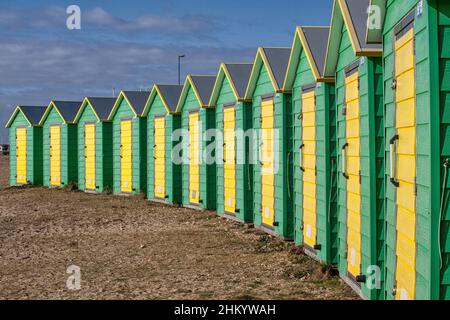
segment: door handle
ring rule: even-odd
[[[348,155],[347,153],[349,144],[347,143],[345,143],[342,148],[342,175],[347,179],[349,179],[349,176],[347,171],[348,163],[348,158],[347,160]]]
[[[305,145],[306,144],[302,144],[299,149],[300,153],[299,152],[300,158],[300,170],[303,172],[305,172],[305,169],[303,165],[303,152]]]
[[[228,144],[224,143],[223,144],[223,163],[226,163],[226,145]]]
[[[395,176],[396,162],[397,157],[395,155],[395,142],[399,140],[399,135],[397,134],[390,139],[390,181],[394,186],[398,188],[399,187],[399,183]]]
[[[260,160],[262,160],[263,151],[262,148],[264,144],[264,142],[261,142],[259,145],[259,157],[258,162],[261,168],[262,167],[264,166],[264,163]]]

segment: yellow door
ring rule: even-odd
[[[316,244],[317,227],[316,223],[317,219],[316,206],[316,125],[315,102],[315,92],[311,91],[303,94],[302,97],[302,145],[301,166],[303,174],[303,235],[305,244],[313,248]]]
[[[398,183],[396,195],[396,273],[396,299],[415,299],[415,289],[416,247],[415,240],[416,210],[415,206],[416,198],[415,192],[416,158],[415,81],[414,52],[414,31],[412,29],[395,41],[395,77],[397,82],[396,95],[396,109],[395,113],[398,142],[396,156],[397,163],[396,168]]]
[[[165,192],[165,117],[156,117],[154,120],[154,150],[153,148],[154,155],[154,193],[156,198],[164,199],[166,195]]]
[[[121,123],[121,129],[120,133],[121,141],[120,149],[121,167],[121,192],[126,193],[132,193],[132,139],[132,120],[122,120]]]
[[[61,147],[60,143],[61,139],[60,125],[50,126],[50,177],[51,181],[50,185],[59,187],[61,184]]]
[[[225,211],[231,214],[235,214],[236,208],[236,175],[235,152],[236,154],[235,145],[235,107],[224,108],[223,114],[224,120],[223,122],[224,126],[224,153],[224,195]]]
[[[197,205],[200,203],[200,142],[199,121],[200,121],[198,113],[191,113],[189,116],[189,139],[190,147],[189,176],[189,195],[190,203]]]
[[[360,112],[359,89],[359,74],[356,72],[346,77],[345,82],[345,88],[346,96],[345,100],[346,106],[346,137],[348,146],[346,155],[347,159],[347,256],[347,264],[348,272],[355,277],[361,275],[361,207],[360,160]]]
[[[273,100],[262,101],[261,108],[261,135],[262,139],[260,147],[261,155],[261,163],[262,196],[262,223],[270,227],[274,226],[274,219],[275,215],[274,206],[274,147],[274,104]]]
[[[95,134],[95,124],[86,124],[85,127],[85,185],[87,190],[96,190],[96,154],[95,139],[96,141]]]
[[[27,184],[27,128],[17,128],[16,131],[16,184]]]

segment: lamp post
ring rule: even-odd
[[[178,55],[178,85],[181,85],[181,59],[186,57],[185,56],[183,53],[182,55]]]

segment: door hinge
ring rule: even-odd
[[[359,184],[363,183],[362,182],[362,179],[361,170],[359,172]]]

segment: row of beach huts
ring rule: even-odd
[[[10,185],[32,184],[58,188],[74,184],[81,190],[94,193],[110,191],[118,195],[133,195],[145,193],[150,200],[216,211],[221,216],[247,223],[302,246],[307,254],[324,263],[336,266],[341,277],[361,296],[368,299],[450,299],[450,222],[448,170],[450,163],[450,2],[443,0],[335,0],[330,27],[297,27],[291,48],[259,47],[253,63],[222,63],[217,76],[188,75],[183,86],[155,84],[151,91],[123,91],[115,98],[86,97],[82,102],[53,101],[46,107],[17,106],[6,126],[10,131]],[[173,161],[180,140],[174,138],[174,132],[185,129],[183,162]],[[208,162],[200,158],[211,146],[222,161]],[[211,128],[224,133],[221,138],[209,139],[206,134]],[[251,138],[237,139],[237,131],[257,133]]]

